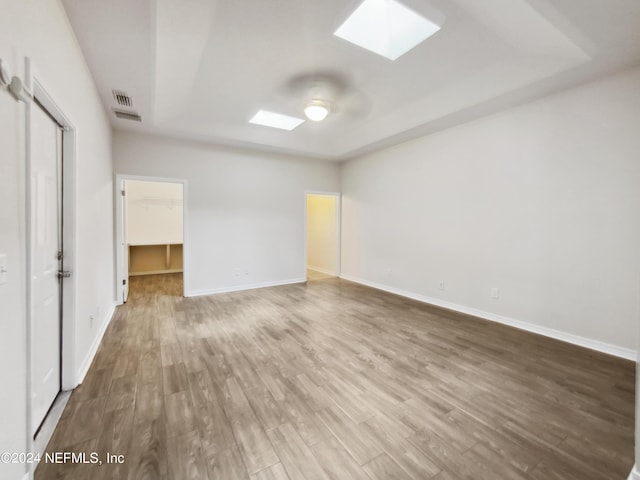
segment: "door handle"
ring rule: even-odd
[[[71,271],[60,270],[57,275],[59,279],[71,277],[72,273]]]

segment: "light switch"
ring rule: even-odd
[[[7,258],[5,254],[1,254],[3,255],[0,255],[0,285],[5,284],[7,281]]]

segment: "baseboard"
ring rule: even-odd
[[[640,472],[637,467],[635,464],[632,470],[629,475],[628,480],[640,480]]]
[[[157,270],[153,271],[135,272],[129,272],[129,277],[135,276],[156,275],[161,274],[182,273],[183,273],[183,269],[171,269],[167,270]]]
[[[96,354],[106,330],[110,323],[115,311],[117,304],[114,302],[103,320],[101,327],[83,361],[77,372],[77,380],[76,382],[78,385],[82,383],[87,373]]]
[[[324,274],[334,276],[336,276],[336,272],[333,270],[324,269],[319,267],[315,266],[308,265],[306,268],[313,271]]]
[[[302,277],[300,278],[291,279],[280,281],[270,282],[266,282],[254,284],[241,285],[232,287],[226,287],[214,289],[190,291],[186,293],[186,297],[193,297],[210,295],[222,293],[226,293],[263,288],[301,283],[305,283],[306,278]]]
[[[422,295],[369,281],[349,275],[341,274],[340,278],[398,295],[416,300],[421,302],[492,321],[559,340],[629,360],[637,361],[637,351],[599,341],[514,319],[469,307]]]

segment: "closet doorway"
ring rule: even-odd
[[[119,303],[126,302],[138,276],[163,275],[162,279],[180,284],[179,288],[184,296],[185,234],[185,180],[153,179],[143,177],[117,176],[116,185],[119,190],[116,195],[118,270],[117,283]]]

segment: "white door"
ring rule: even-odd
[[[58,275],[61,263],[59,256],[61,249],[61,190],[60,177],[62,142],[62,132],[58,125],[38,106],[34,105],[32,109],[31,140],[31,191],[30,195],[31,233],[31,284],[33,316],[32,328],[33,372],[32,424],[35,432],[41,424],[60,390],[61,360],[60,342],[61,328],[61,287]]]
[[[125,197],[126,193],[126,180],[122,180],[120,186],[121,200],[121,230],[122,234],[121,245],[122,253],[121,257],[122,265],[120,271],[122,276],[121,280],[122,284],[123,298],[123,302],[126,302],[128,298],[129,280],[129,248],[126,241],[127,235],[126,230],[127,214],[126,207],[127,203]]]

